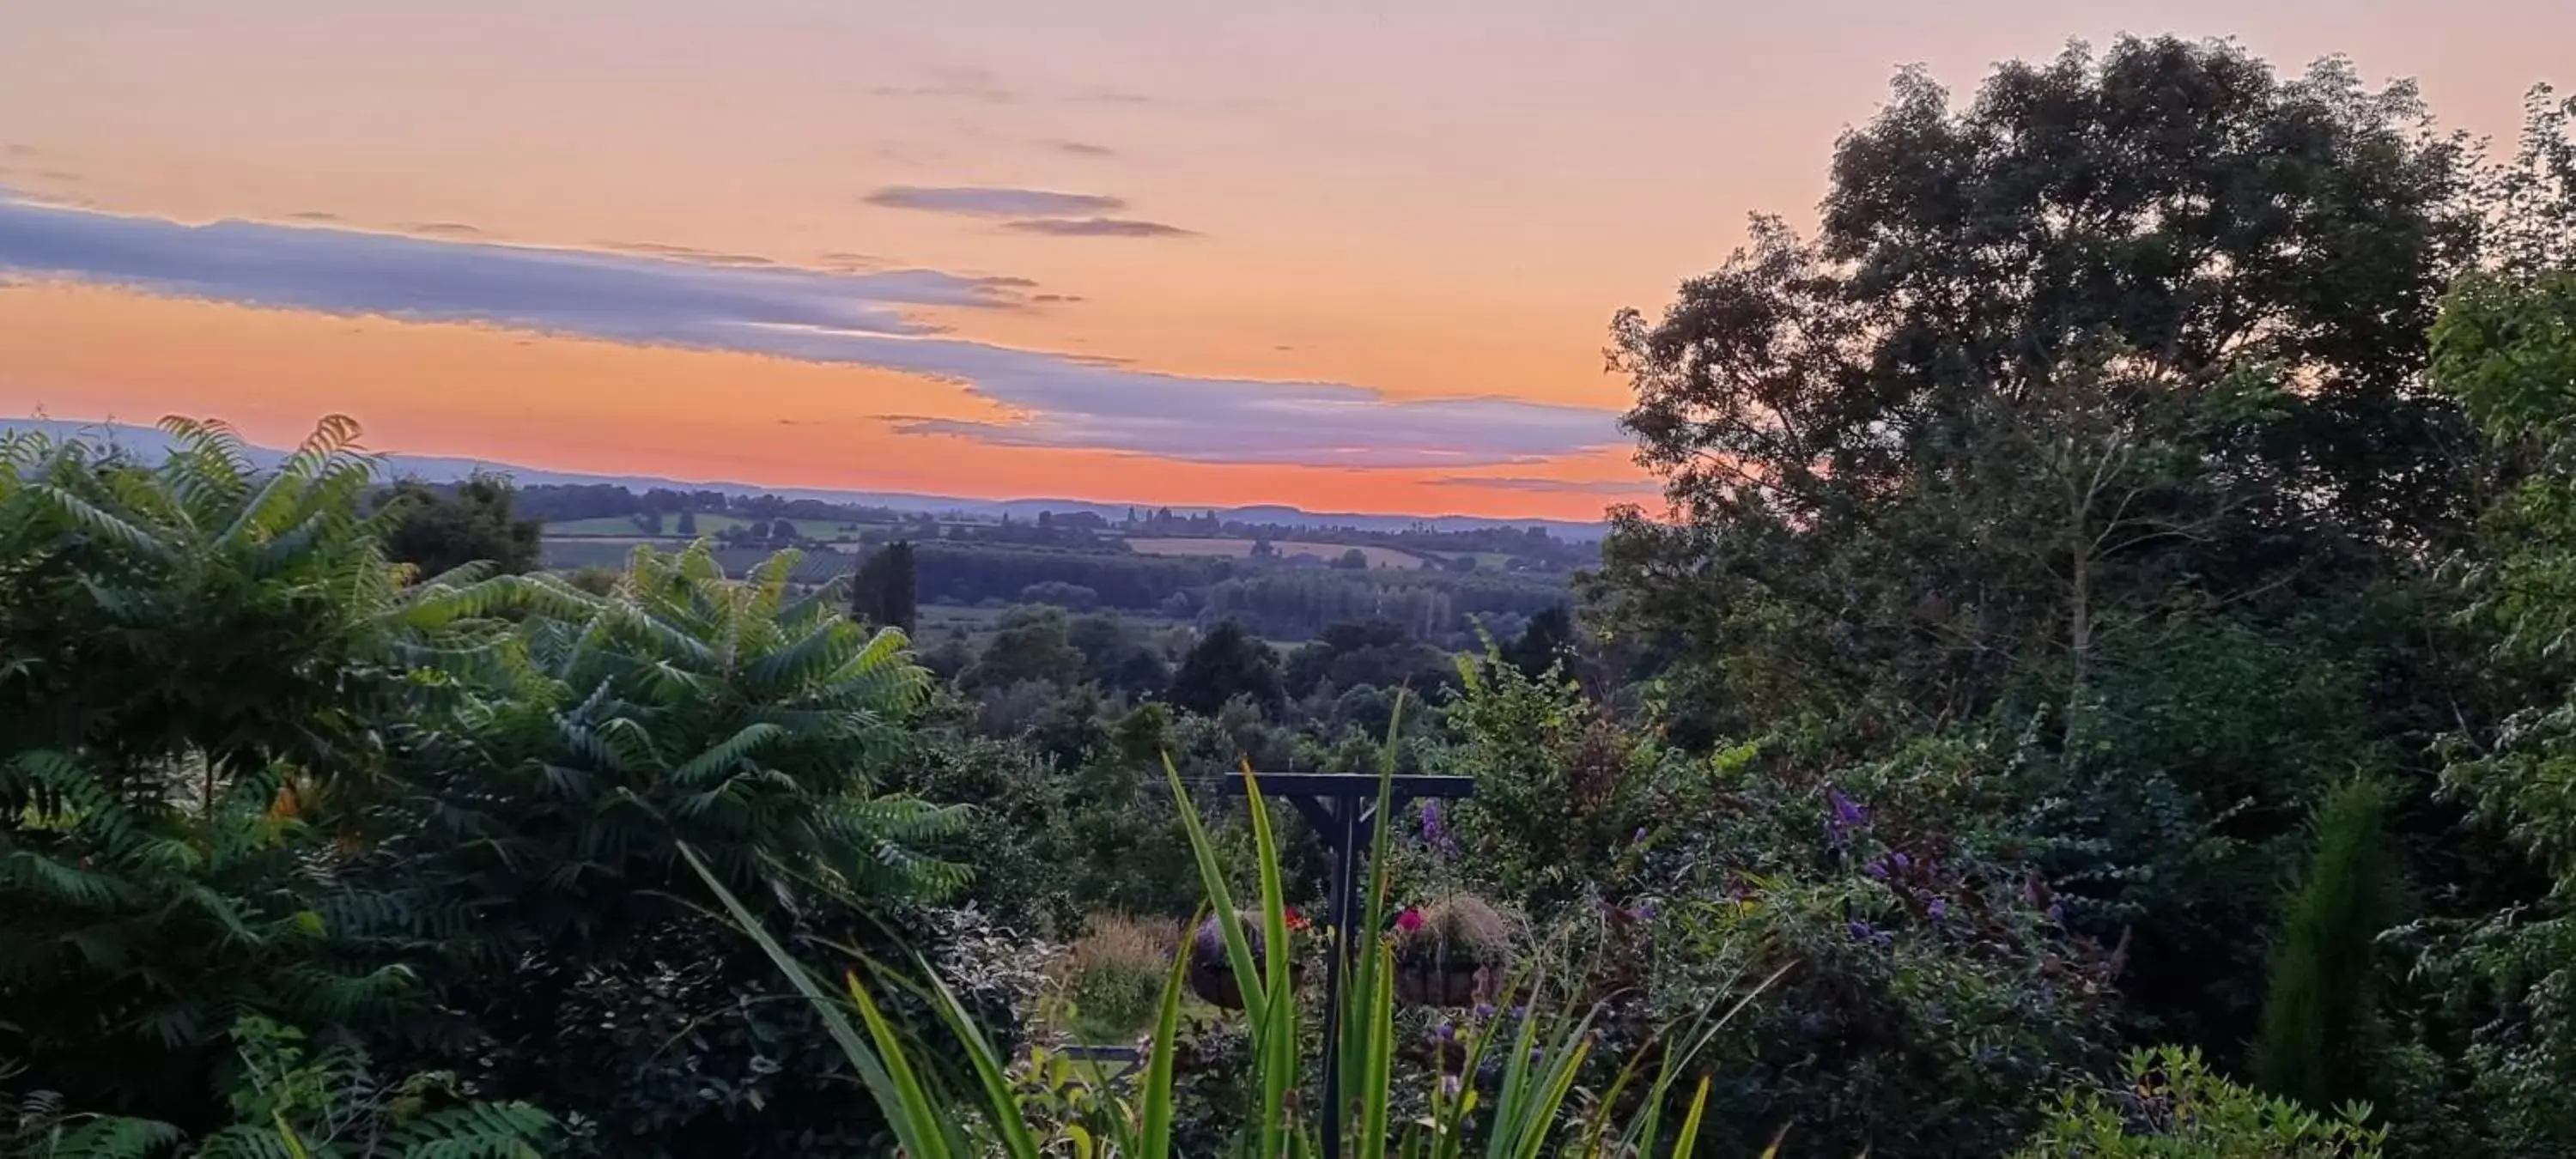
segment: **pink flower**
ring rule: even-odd
[[[1396,916],[1395,925],[1399,931],[1410,933],[1420,929],[1425,920],[1417,908],[1409,907]]]

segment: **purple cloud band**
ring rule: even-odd
[[[195,224],[34,203],[0,193],[0,272],[113,286],[141,293],[282,309],[483,325],[636,344],[743,352],[815,362],[866,366],[950,382],[1009,411],[1005,422],[891,417],[898,430],[1009,446],[1095,449],[1213,463],[1295,463],[1364,468],[1489,466],[1584,452],[1620,442],[1611,412],[1490,397],[1399,399],[1350,384],[1189,377],[1139,370],[1112,359],[1012,348],[950,336],[912,316],[916,307],[1018,308],[1025,279],[968,277],[927,269],[843,272],[689,259],[680,247],[647,247],[653,252],[570,250],[242,221]]]

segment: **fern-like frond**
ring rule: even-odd
[[[762,746],[786,736],[785,730],[776,724],[757,722],[748,725],[677,767],[671,776],[678,784],[693,786],[710,777],[731,769],[745,761]]]
[[[480,1103],[441,1110],[397,1126],[389,1138],[403,1159],[535,1159],[542,1154],[537,1148],[554,1130],[551,1116],[525,1103]]]
[[[52,482],[40,482],[30,485],[29,491],[83,530],[112,542],[155,564],[170,564],[176,557],[155,533],[93,503],[88,499]]]
[[[145,1119],[116,1116],[86,1116],[67,1123],[51,1124],[41,1131],[23,1132],[11,1154],[23,1154],[32,1159],[148,1159],[168,1153],[185,1138],[181,1130],[169,1124]]]

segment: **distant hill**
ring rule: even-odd
[[[1280,504],[1208,509],[1160,500],[1112,501],[1053,498],[994,500],[917,493],[803,489],[729,481],[678,480],[664,477],[600,475],[553,471],[500,462],[459,457],[388,454],[380,457],[390,478],[414,477],[433,482],[455,481],[479,471],[504,474],[523,484],[610,484],[635,489],[711,490],[744,495],[770,494],[946,515],[1028,518],[1041,511],[1089,511],[1116,521],[1129,510],[1168,507],[1191,512],[1214,510],[1222,519],[1249,523],[1391,531],[1423,524],[1444,532],[1496,527],[1542,527],[1558,538],[1577,542],[1602,539],[1607,523],[1463,516],[1313,512]],[[146,458],[168,453],[171,439],[156,428],[125,424],[27,418],[0,418],[0,430],[39,432],[55,439],[72,438],[109,443]],[[269,465],[287,453],[277,448],[253,447],[253,459]]]

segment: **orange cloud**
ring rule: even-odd
[[[470,457],[559,471],[757,482],[781,487],[909,491],[988,498],[1056,497],[1216,506],[1285,502],[1316,510],[1439,513],[1584,520],[1599,517],[1602,496],[1461,484],[1450,471],[1215,465],[1094,451],[1000,448],[961,438],[899,434],[880,414],[891,412],[989,422],[1000,412],[947,384],[883,371],[725,352],[672,350],[515,333],[476,325],[356,319],[159,298],[94,287],[48,284],[0,288],[0,411],[147,423],[167,413],[221,415],[264,444],[291,443],[322,413],[351,413],[366,426],[368,445],[380,450]],[[1515,468],[1515,477],[1598,478],[1609,460],[1591,454]]]

